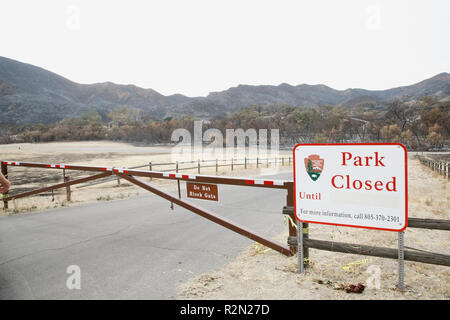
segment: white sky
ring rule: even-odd
[[[0,0],[0,55],[42,67],[79,83],[91,83],[109,81],[121,84],[133,84],[146,88],[152,88],[165,95],[179,93],[191,96],[204,96],[213,91],[220,91],[239,84],[317,84],[322,83],[337,89],[357,87],[369,89],[383,89],[415,83],[442,72],[450,72],[450,0],[398,1],[346,1],[222,0],[138,1],[60,0],[46,1]]]

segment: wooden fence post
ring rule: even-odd
[[[447,180],[449,176],[449,162],[446,163],[447,169]]]
[[[66,188],[66,198],[69,203],[71,200],[71,191],[70,186],[69,184]],[[68,182],[70,181],[70,177],[66,175],[65,169],[63,169],[63,178],[64,182]]]
[[[152,162],[149,162],[149,171],[152,171]],[[150,177],[150,182],[152,179],[152,177]]]

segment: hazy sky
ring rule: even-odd
[[[382,89],[414,83],[442,72],[450,72],[450,0],[406,1],[330,1],[198,0],[125,1],[73,0],[36,1],[0,0],[0,55],[39,66],[80,83],[89,83],[109,81],[122,84],[131,84],[154,89],[165,95],[179,93],[191,96],[207,95],[210,91],[220,91],[239,84],[279,84],[284,82],[294,85],[305,83],[312,84],[322,83],[337,89],[355,88]]]

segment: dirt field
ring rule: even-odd
[[[302,276],[297,274],[297,256],[289,258],[255,243],[252,247],[241,253],[236,259],[220,270],[198,276],[178,287],[178,299],[450,299],[450,268],[419,263],[405,262],[405,276],[406,292],[400,292],[397,288],[397,260],[338,253],[310,249],[310,266]],[[449,219],[450,203],[449,183],[447,179],[434,173],[410,155],[409,164],[409,216],[414,217],[424,217],[442,219]],[[392,232],[328,226],[310,224],[310,237],[316,239],[365,244],[397,248],[397,234]],[[450,235],[449,231],[428,230],[408,228],[405,233],[405,246],[409,249],[416,249],[446,254],[450,254]],[[367,286],[362,294],[348,293],[340,288],[346,285],[362,283]],[[279,241],[286,241],[287,233],[278,236]],[[379,279],[379,288],[374,280]]]
[[[159,163],[165,163],[174,161],[171,146],[135,146],[127,143],[107,142],[72,142],[27,144],[16,144],[0,145],[0,160],[49,163],[54,164],[72,164],[94,166],[117,167],[129,167]],[[55,190],[53,194],[49,192],[40,195],[16,200],[11,202],[8,210],[0,210],[0,215],[33,212],[63,206],[72,206],[87,202],[112,200],[133,197],[146,193],[146,191],[127,182],[114,179],[106,179],[105,183],[90,185],[89,183],[72,186],[72,202],[66,201],[65,189]],[[11,194],[15,194],[59,183],[63,181],[62,170],[57,170],[17,167],[8,167],[9,178],[12,183]],[[255,163],[249,165],[245,171],[243,165],[235,165],[231,172],[230,161],[220,163],[218,175],[239,176],[255,176],[265,174],[272,174],[278,171],[289,170],[289,166],[277,167],[273,163],[269,163],[269,168],[264,160],[257,170]],[[163,180],[153,180],[151,184],[169,190],[173,190],[177,187],[175,181]],[[201,163],[201,174],[216,175],[215,162]],[[90,175],[82,172],[67,170],[67,174],[72,180]],[[197,163],[180,165],[180,172],[197,173],[197,168],[184,170],[183,168],[196,167]],[[174,165],[157,166],[153,165],[152,170],[175,170]],[[280,152],[280,156],[284,155],[286,159],[292,154],[285,152]],[[142,170],[148,170],[149,166],[145,166]],[[207,169],[204,165],[212,166]],[[191,159],[198,159],[193,155]],[[211,158],[202,158],[206,160]]]

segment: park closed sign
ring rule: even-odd
[[[394,143],[376,144],[361,144],[300,144],[294,147],[294,167],[295,213],[298,220],[307,223],[317,223],[402,232],[407,226],[407,151],[403,145]]]

